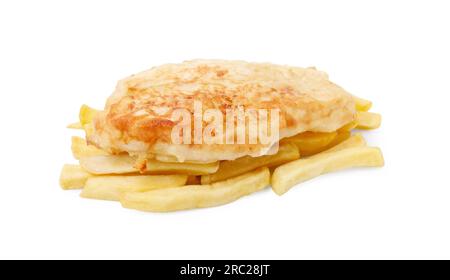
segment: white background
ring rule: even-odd
[[[1,129],[0,258],[68,258],[229,259],[255,259],[450,258],[449,105],[450,99],[449,6],[447,1],[114,1],[0,1],[0,59]],[[292,190],[283,197],[278,197],[268,190],[223,207],[170,214],[149,214],[123,209],[116,203],[85,200],[78,197],[78,193],[59,190],[58,179],[62,164],[72,162],[69,137],[74,133],[64,128],[68,123],[76,121],[79,107],[82,103],[101,108],[120,78],[162,63],[177,62],[196,58],[238,59],[304,66],[315,66],[330,73],[330,78],[354,94],[373,100],[373,111],[383,113],[383,128],[366,134],[369,144],[382,147],[386,161],[384,169],[352,170],[320,177]]]

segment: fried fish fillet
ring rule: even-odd
[[[88,142],[112,154],[126,153],[133,155],[153,157],[157,155],[163,157],[175,158],[179,161],[207,162],[236,159],[245,156],[261,156],[270,153],[270,146],[281,139],[293,136],[306,131],[317,132],[332,132],[356,119],[355,103],[351,95],[343,89],[329,80],[327,74],[312,68],[302,68],[259,63],[249,63],[241,61],[206,60],[195,60],[177,64],[170,64],[159,66],[119,81],[115,91],[108,100],[104,111],[98,114],[94,121],[93,131],[88,136]],[[227,109],[279,109],[279,138],[268,145],[240,144],[227,145],[213,144],[174,144],[171,139],[172,128],[180,121],[172,117],[174,109],[183,108],[194,114],[194,101],[202,102],[203,111],[210,109],[218,109],[225,114]]]

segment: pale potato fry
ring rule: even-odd
[[[107,156],[101,156],[83,157],[79,159],[80,164],[84,169],[93,174],[97,175],[120,174],[124,174],[139,173],[138,169],[133,166],[137,160],[127,155],[109,155]]]
[[[63,168],[61,172],[60,179],[60,184],[61,188],[65,190],[82,189],[85,185],[86,182],[92,175],[87,172],[78,165],[72,165],[66,164]]]
[[[80,165],[89,172],[97,175],[118,174],[129,174],[142,172],[136,166],[136,159],[127,155],[110,155],[108,156],[102,156],[86,157],[80,158]],[[158,175],[167,174],[201,175],[216,173],[219,167],[219,162],[208,164],[177,163],[160,162],[153,160],[147,160],[146,169],[141,173]]]
[[[72,129],[82,130],[83,129],[83,125],[82,127],[81,123],[77,122],[78,123],[73,123],[68,125],[67,128]]]
[[[128,192],[143,192],[163,188],[184,186],[186,184],[188,176],[186,175],[157,175],[153,176],[106,176],[92,177],[88,179],[82,192],[81,191],[81,197],[86,198],[115,201],[118,201],[121,194]]]
[[[80,123],[83,127],[87,124],[92,123],[92,122],[95,117],[100,111],[92,108],[86,105],[82,105],[81,109],[80,107],[79,117]]]
[[[202,176],[201,181],[202,184],[209,184],[231,178],[243,174],[261,167],[274,167],[301,158],[297,147],[294,144],[287,143],[280,145],[279,149],[278,154],[259,157],[256,158],[247,156],[233,161],[224,161],[220,163],[219,169],[216,173]]]
[[[381,115],[376,113],[362,112],[358,112],[357,115],[357,121],[358,125],[357,128],[360,129],[375,129],[381,126]]]
[[[145,173],[154,174],[174,174],[197,175],[203,175],[215,173],[219,168],[219,162],[210,163],[206,164],[184,163],[171,163],[161,162],[154,160],[148,160]]]
[[[349,131],[341,131],[339,132],[338,132],[336,137],[325,147],[320,150],[320,152],[322,152],[328,150],[333,147],[347,140],[351,137],[351,132]]]
[[[349,168],[358,167],[379,167],[384,165],[384,160],[380,149],[371,147],[356,147],[327,153],[319,154],[305,159],[301,159],[284,165],[277,168],[274,172],[272,178],[272,188],[276,194],[281,195],[285,193],[295,185],[321,175],[327,173]]]
[[[85,157],[99,156],[104,155],[104,156],[108,155],[108,153],[101,150],[96,147],[91,145],[87,145],[87,144],[86,140],[80,137],[78,137],[74,136],[73,138],[72,136],[72,145],[71,147],[73,156],[77,159],[79,159]]]
[[[320,152],[326,149],[333,141],[337,137],[338,133],[336,132],[327,133],[311,132],[305,132],[298,135],[282,140],[282,143],[291,143],[296,145],[300,152],[300,156],[309,156]]]
[[[270,172],[268,168],[264,167],[243,175],[224,181],[208,185],[187,186],[175,188],[169,188],[139,193],[126,193],[122,195],[120,200],[123,207],[137,210],[155,212],[165,212],[217,206],[230,203],[242,197],[261,190],[267,187],[270,183]]]
[[[353,98],[355,102],[356,109],[357,111],[361,111],[365,112],[370,110],[372,106],[372,102],[368,100],[363,99],[355,96],[353,96]]]
[[[347,132],[351,131],[357,127],[357,122],[355,121],[353,121],[345,125],[337,130],[338,134],[340,132]]]
[[[160,162],[175,163],[179,163],[179,161],[176,157],[167,155],[164,155],[154,154],[154,159]],[[184,161],[184,163],[202,164],[213,163],[218,162],[216,161],[203,162],[195,161]]]
[[[348,139],[325,151],[323,153],[333,152],[349,148],[357,147],[361,147],[366,146],[366,142],[365,140],[361,134],[358,133],[352,136]]]

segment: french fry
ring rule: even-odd
[[[72,145],[71,147],[73,156],[77,159],[79,159],[85,157],[100,156],[102,155],[105,156],[109,154],[105,152],[92,145],[88,145],[85,139],[78,137],[74,136],[73,138],[72,136]]]
[[[345,125],[337,130],[338,134],[340,132],[346,132],[351,131],[357,127],[357,122],[355,121],[353,121]]]
[[[326,153],[338,151],[349,148],[357,147],[361,147],[366,146],[366,142],[362,135],[358,133],[354,135],[353,135],[348,139],[325,151],[322,153]]]
[[[367,147],[356,147],[332,152],[319,154],[305,159],[301,159],[284,165],[277,168],[274,172],[272,178],[272,188],[275,193],[279,195],[282,195],[295,185],[321,175],[327,173],[349,168],[360,167],[380,167],[384,165],[384,162],[382,154],[379,148]]]
[[[73,156],[77,159],[79,159],[85,157],[89,157],[103,155],[105,156],[110,154],[92,145],[88,145],[86,140],[80,137],[75,136],[73,137],[72,138],[72,150]],[[180,163],[175,159],[177,158],[172,158],[166,157],[162,157],[167,160],[161,162],[174,163]],[[205,164],[203,163],[189,161],[187,161],[183,163],[201,164]],[[215,162],[211,162],[215,164],[217,163]],[[156,157],[159,158],[161,157]]]
[[[109,155],[107,156],[97,156],[80,158],[80,165],[89,172],[97,175],[120,174],[127,174],[138,173],[142,171],[135,167],[136,159],[127,155]],[[170,174],[199,175],[204,175],[217,172],[219,166],[219,162],[207,164],[177,163],[160,162],[153,160],[147,160],[146,169],[141,173],[159,175]]]
[[[82,192],[81,193],[81,197],[86,198],[115,201],[118,201],[121,194],[128,192],[143,192],[163,188],[184,186],[186,184],[188,176],[186,175],[161,175],[157,176],[106,176],[92,177],[88,179]]]
[[[174,174],[197,175],[203,175],[215,173],[219,168],[219,162],[209,163],[205,164],[185,163],[171,163],[161,162],[154,160],[148,160],[145,173],[154,174]]]
[[[155,212],[165,212],[217,206],[230,203],[242,197],[261,190],[267,187],[270,183],[270,174],[269,169],[265,167],[237,177],[228,180],[207,185],[187,186],[175,188],[167,188],[147,192],[135,193],[126,193],[122,195],[120,200],[123,207],[137,210]]]
[[[109,155],[107,156],[101,156],[83,157],[79,159],[80,164],[84,169],[93,174],[98,175],[121,174],[128,174],[137,173],[140,171],[134,166],[136,159],[127,155]]]
[[[160,162],[175,163],[179,163],[179,161],[176,156],[165,155],[155,154],[154,157],[154,159]],[[184,163],[188,163],[199,164],[214,163],[218,161],[215,161],[203,162],[195,161],[184,161]]]
[[[351,132],[349,131],[340,131],[342,132],[338,132],[336,137],[325,147],[320,150],[320,152],[328,150],[333,147],[347,140],[351,137]]]
[[[362,112],[358,112],[357,115],[357,121],[358,125],[357,128],[360,129],[375,129],[381,126],[381,115],[376,113]]]
[[[80,123],[83,127],[87,124],[92,123],[92,122],[95,117],[100,111],[92,108],[86,105],[82,105],[81,109],[80,107],[79,117]]]
[[[354,101],[355,103],[356,109],[357,111],[366,112],[370,110],[372,106],[372,102],[368,100],[363,99],[355,96],[353,96]]]
[[[333,141],[337,137],[338,133],[336,132],[327,133],[311,132],[305,132],[295,136],[282,140],[282,143],[291,143],[296,145],[300,152],[300,156],[309,156],[320,152],[326,149]]]
[[[60,179],[60,184],[61,188],[65,190],[82,189],[85,185],[86,181],[92,176],[78,165],[64,165],[64,166],[61,172]]]
[[[216,173],[202,176],[201,181],[202,184],[209,184],[231,178],[248,172],[264,166],[271,168],[300,158],[299,152],[297,148],[294,144],[287,143],[280,145],[279,150],[277,154],[273,155],[264,156],[255,158],[249,156],[237,159],[233,161],[224,161],[220,163],[219,169]]]
[[[92,122],[94,118],[100,111],[92,108],[86,105],[82,105],[79,112],[79,122],[73,123],[68,125],[67,128],[72,129],[78,129],[82,130],[88,124],[92,123]]]
[[[83,125],[82,127],[81,123],[77,122],[78,123],[73,123],[68,125],[67,128],[72,129],[81,130],[83,129]]]

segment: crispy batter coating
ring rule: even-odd
[[[225,115],[226,109],[235,109],[241,106],[246,109],[280,109],[280,139],[307,131],[328,132],[334,131],[355,119],[355,105],[351,95],[343,89],[330,81],[325,73],[312,68],[303,68],[237,61],[207,60],[195,60],[177,64],[163,65],[121,80],[112,96],[108,99],[105,109],[94,121],[94,130],[88,141],[111,153],[120,153],[125,152],[134,155],[173,157],[180,161],[191,161],[208,162],[220,160],[231,160],[248,155],[259,156],[269,153],[268,145],[235,145],[203,144],[179,145],[171,143],[171,130],[181,120],[172,118],[173,109],[186,108],[193,116],[194,110],[194,101],[201,101],[204,110],[211,109],[220,109]]]

